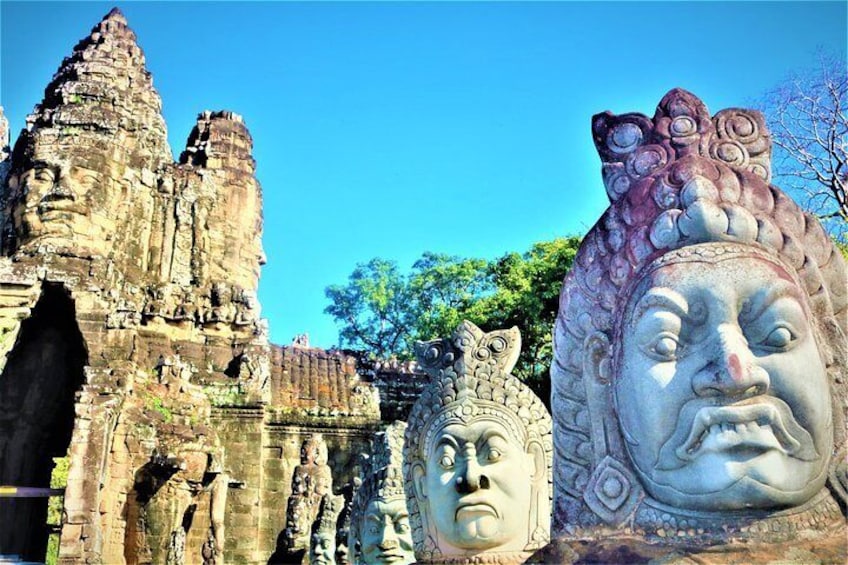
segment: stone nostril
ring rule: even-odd
[[[480,479],[473,476],[466,476],[460,475],[456,477],[455,483],[455,487],[458,492],[465,494],[476,491],[479,488],[481,488]]]
[[[701,396],[710,397],[714,397],[723,395],[725,393],[721,389],[713,386],[705,387],[701,390]]]
[[[490,487],[490,483],[488,478],[484,475],[482,475],[479,480],[479,484],[481,489],[489,489]]]

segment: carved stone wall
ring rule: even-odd
[[[399,421],[406,421],[413,405],[424,389],[428,381],[426,374],[418,366],[414,361],[400,362],[394,359],[386,361],[370,361],[364,358],[360,363],[359,372],[373,381],[375,387],[379,390],[381,419],[386,422]]]
[[[327,444],[328,460],[335,492],[340,491],[340,486],[350,482],[358,474],[358,455],[368,450],[370,437],[381,428],[380,422],[332,418],[302,418],[299,424],[292,424],[288,414],[269,412],[269,417],[266,425],[262,461],[263,472],[262,513],[259,544],[260,552],[266,555],[276,554],[281,548],[281,534],[285,528],[286,516],[285,509],[291,492],[291,482],[295,467],[300,463],[300,451],[304,440],[311,434],[320,433]]]
[[[293,346],[274,349],[272,356],[271,383],[272,405],[286,407],[296,412],[306,412],[316,416],[347,415],[375,419],[379,419],[379,393],[372,383],[362,380],[357,371],[357,358],[341,351],[326,351],[321,349]]]

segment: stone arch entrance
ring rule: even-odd
[[[75,393],[80,390],[84,380],[84,368],[88,361],[85,343],[77,323],[74,302],[61,284],[45,283],[40,297],[29,318],[22,322],[16,343],[0,376],[0,485],[44,488],[49,487],[54,457],[66,457],[73,430]],[[0,498],[0,554],[17,554],[25,560],[42,561],[45,557],[48,536],[47,517],[47,498]]]

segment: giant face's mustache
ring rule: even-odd
[[[789,405],[779,398],[764,395],[729,404],[716,399],[695,398],[686,403],[680,411],[675,430],[660,450],[656,465],[659,470],[672,470],[683,466],[696,459],[706,451],[721,450],[725,447],[749,447],[762,450],[777,449],[792,457],[806,461],[811,461],[819,458],[812,437],[796,420]],[[711,444],[719,448],[704,449]]]

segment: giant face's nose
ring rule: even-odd
[[[394,523],[390,520],[386,519],[381,527],[382,530],[378,546],[382,550],[388,550],[397,548],[399,545],[398,537],[394,529]]]
[[[476,456],[465,457],[465,463],[459,471],[455,480],[455,486],[457,491],[461,494],[468,494],[476,491],[481,488],[485,489],[489,489],[489,479],[484,473],[482,468],[477,461]]]
[[[709,362],[694,376],[692,385],[696,394],[703,397],[720,396],[747,397],[763,394],[769,389],[770,383],[768,373],[759,365],[739,327],[734,324],[719,324],[707,346],[707,353],[710,357]]]
[[[67,171],[61,168],[55,171],[55,176],[52,187],[47,192],[41,200],[47,202],[61,200],[76,200],[76,195],[73,189],[73,185]]]

